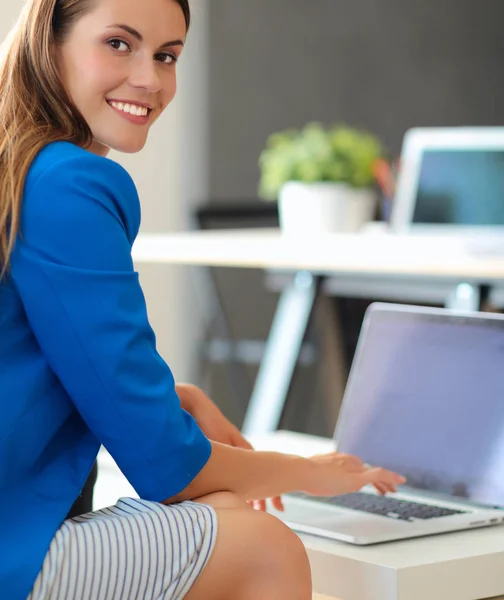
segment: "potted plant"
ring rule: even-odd
[[[259,160],[261,175],[259,194],[265,200],[278,200],[280,223],[283,231],[298,233],[315,232],[355,232],[367,221],[372,220],[376,208],[375,181],[373,170],[375,162],[383,156],[383,148],[378,139],[369,133],[341,125],[336,125],[326,128],[317,123],[310,123],[300,130],[288,130],[271,135]]]

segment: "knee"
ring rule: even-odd
[[[267,513],[253,510],[242,498],[231,492],[217,492],[197,499],[198,502],[212,506],[217,509],[221,523],[224,518],[223,509],[242,509],[236,513],[236,525],[233,531],[233,544],[237,549],[241,547],[240,555],[246,547],[245,553],[250,554],[248,563],[256,569],[269,572],[281,572],[290,573],[292,577],[306,578],[310,571],[308,557],[304,545],[299,537],[279,519]]]
[[[263,526],[264,534],[269,543],[274,548],[275,552],[280,549],[281,553],[285,553],[287,560],[304,566],[308,565],[308,556],[304,545],[299,536],[295,533],[279,519],[271,515],[264,515],[267,519]]]
[[[242,600],[256,598],[263,600],[276,600],[280,598],[290,598],[298,600],[306,600],[311,597],[311,573],[306,551],[299,537],[295,534],[281,521],[272,515],[252,510],[230,510],[217,508],[219,523],[219,531],[213,557],[189,596],[190,600]],[[236,498],[225,495],[219,499],[233,503]]]
[[[257,556],[262,556],[262,568],[276,575],[286,575],[293,580],[297,579],[301,582],[305,582],[311,579],[309,561],[305,546],[299,537],[279,519],[271,515],[263,513],[257,513],[258,518],[254,526]]]

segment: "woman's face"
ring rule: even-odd
[[[186,33],[186,24],[182,9],[175,0],[94,0],[94,9],[77,21],[58,51],[58,58],[61,77],[68,95],[87,122],[95,139],[89,151],[105,156],[111,148],[122,152],[133,153],[143,149],[150,128],[171,101],[176,93],[176,63],[182,51]]]

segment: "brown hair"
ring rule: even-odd
[[[43,147],[54,141],[69,141],[84,148],[92,143],[92,133],[86,121],[70,100],[64,89],[57,69],[54,49],[57,44],[62,43],[75,23],[92,9],[96,0],[28,0],[19,18],[4,44],[0,68],[0,281],[8,268],[9,261],[19,229],[22,198],[26,177],[33,160]],[[190,22],[190,11],[188,0],[176,0],[183,11],[188,29]]]

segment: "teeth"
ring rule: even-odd
[[[110,102],[111,106],[120,110],[127,113],[137,116],[147,116],[149,112],[147,108],[132,104],[119,102]]]

